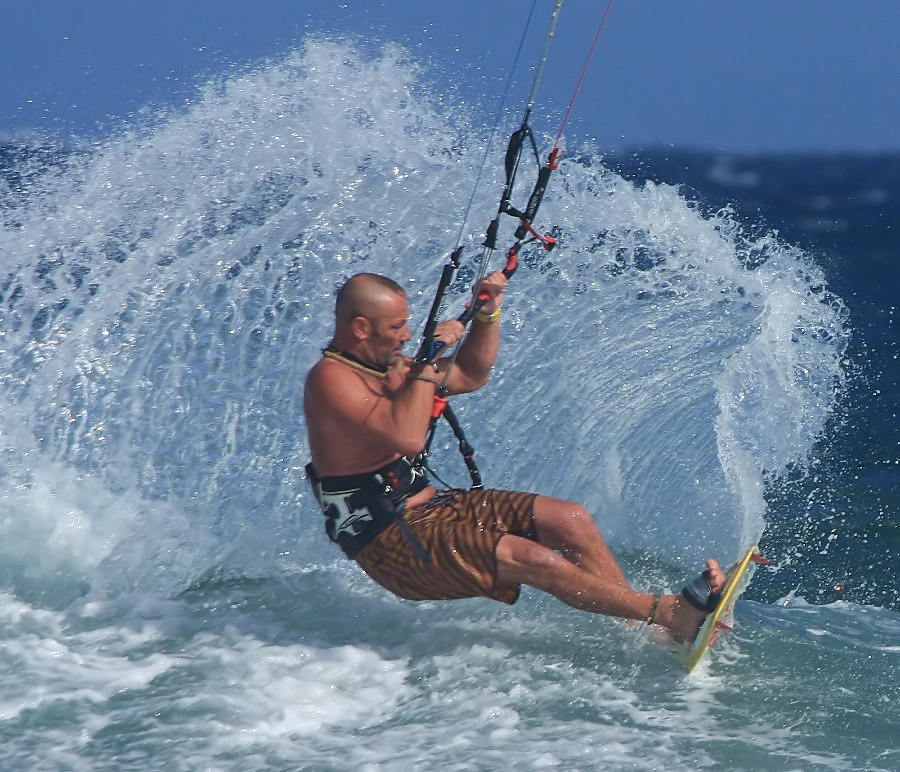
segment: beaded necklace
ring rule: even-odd
[[[386,377],[387,367],[363,360],[347,352],[342,352],[331,346],[323,350],[323,356],[346,365],[357,371],[383,379]]]

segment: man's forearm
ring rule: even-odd
[[[498,355],[500,344],[500,332],[499,309],[491,314],[477,314],[473,322],[468,334],[460,348],[457,360],[457,365],[470,380],[482,384],[487,382]]]

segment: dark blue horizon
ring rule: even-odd
[[[693,0],[675,5],[662,0],[614,4],[581,93],[569,135],[572,141],[587,139],[600,148],[671,147],[748,152],[852,151],[877,152],[900,149],[900,53],[893,39],[900,26],[900,5],[882,2],[851,6],[831,0],[761,0],[750,7],[719,7]],[[65,0],[11,0],[0,33],[0,64],[7,75],[0,84],[0,135],[103,136],[129,126],[142,112],[177,108],[197,96],[200,85],[297,49],[309,33],[348,35],[377,45],[391,40],[407,47],[451,98],[461,97],[472,103],[497,104],[521,38],[530,4],[509,0],[486,4],[462,0],[450,12],[427,4],[398,6],[387,1],[330,5],[293,0],[264,0],[251,6],[202,0],[186,3],[169,0],[126,7],[112,0],[76,3]],[[564,6],[538,106],[542,130],[552,134],[572,91],[606,4]],[[538,1],[508,105],[524,100],[552,5]]]

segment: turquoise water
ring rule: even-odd
[[[302,379],[328,338],[334,287],[358,269],[390,273],[408,287],[416,319],[424,320],[442,263],[454,242],[488,134],[483,117],[456,105],[451,116],[422,83],[405,53],[388,49],[371,59],[346,44],[319,38],[290,58],[209,86],[199,103],[73,153],[43,155],[26,146],[10,163],[25,185],[8,176],[0,244],[2,507],[0,518],[0,735],[4,767],[43,769],[538,769],[895,769],[900,622],[894,609],[818,596],[813,582],[797,591],[777,584],[803,557],[787,536],[770,544],[776,560],[737,606],[737,627],[695,676],[683,675],[671,648],[618,621],[586,616],[528,590],[512,609],[481,600],[417,604],[397,600],[370,583],[328,543],[301,472],[308,455],[300,405]],[[557,251],[526,255],[507,302],[502,358],[486,390],[456,403],[489,484],[577,498],[590,508],[638,586],[675,589],[711,554],[728,562],[793,516],[771,501],[790,473],[810,487],[842,416],[866,408],[848,401],[866,364],[853,347],[854,316],[816,256],[726,210],[709,212],[667,184],[634,185],[584,147],[559,171],[541,217],[560,231]],[[501,186],[496,168],[478,191],[464,240],[473,257]],[[434,448],[439,468],[454,483],[466,482],[453,439],[442,432]],[[808,509],[798,513],[793,534],[811,529]]]

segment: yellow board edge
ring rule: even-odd
[[[747,570],[753,565],[753,557],[759,554],[759,546],[752,546],[743,557],[728,573],[728,580],[722,593],[720,602],[715,610],[705,620],[694,642],[683,651],[682,663],[689,674],[700,661],[710,646],[717,629],[717,623],[725,616],[732,611],[737,600],[749,584],[753,574]]]

